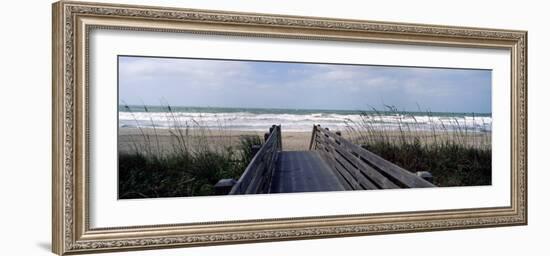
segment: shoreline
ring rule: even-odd
[[[219,149],[230,146],[234,148],[238,148],[242,136],[258,136],[263,143],[265,132],[255,131],[246,131],[215,129],[208,130],[202,129],[190,129],[181,133],[188,133],[182,135],[186,137],[191,147],[206,142],[215,149]],[[311,131],[283,131],[281,134],[283,143],[282,147],[284,151],[299,151],[308,150],[311,138]],[[157,139],[161,148],[165,150],[170,150],[176,141],[174,131],[169,129],[160,129],[142,128],[143,133],[150,138],[150,143],[152,147],[156,149],[157,145]],[[118,139],[119,152],[131,152],[134,143],[147,143],[139,128],[119,128]]]
[[[120,127],[118,133],[118,152],[131,152],[135,150],[136,146],[143,145],[156,152],[168,152],[174,149],[175,144],[179,142],[177,137],[184,138],[186,145],[191,149],[197,149],[203,147],[208,147],[214,150],[219,150],[229,148],[238,149],[241,145],[241,138],[244,136],[258,136],[263,143],[265,132],[241,130],[219,129],[202,129],[198,128],[177,130],[173,129],[133,128],[124,128]],[[491,133],[471,133],[464,136],[459,136],[455,133],[435,132],[403,132],[393,131],[362,133],[357,132],[341,131],[343,137],[357,144],[365,144],[365,142],[385,141],[388,142],[399,142],[405,140],[409,142],[413,142],[415,138],[419,138],[421,142],[429,144],[436,143],[443,141],[454,141],[461,144],[479,148],[483,146],[491,145]],[[309,150],[309,146],[311,139],[311,131],[282,131],[282,151],[300,151]]]

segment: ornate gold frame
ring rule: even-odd
[[[74,2],[62,1],[53,5],[53,193],[53,251],[58,254],[205,245],[346,236],[472,228],[514,225],[525,225],[527,221],[527,31],[518,31],[351,20],[198,10]],[[100,229],[90,229],[88,222],[88,204],[87,183],[88,161],[88,113],[87,52],[89,31],[97,28],[234,35],[260,37],[296,38],[314,40],[333,40],[470,47],[507,49],[511,51],[511,121],[511,205],[507,207],[351,215],[241,221]]]

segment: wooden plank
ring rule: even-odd
[[[334,169],[345,179],[347,180],[353,190],[364,190],[356,180],[349,173],[349,172],[340,166],[338,165],[334,165]],[[329,160],[329,161],[334,162],[335,160],[331,159],[333,160]]]
[[[407,187],[434,187],[434,185],[398,166],[367,150],[349,142],[342,138],[329,131],[323,130],[319,132],[321,132],[328,135],[339,142],[343,147],[352,152],[358,155],[363,162],[370,164],[374,166],[378,169],[383,172],[387,175],[393,178],[393,180],[401,183]]]
[[[341,173],[340,170],[336,169],[336,163],[333,161],[331,161],[332,157],[329,153],[327,148],[325,147],[326,145],[323,139],[318,131],[318,126],[314,126],[314,130],[312,135],[312,139],[314,139],[314,146],[313,144],[314,150],[315,150],[319,151],[322,155],[324,160],[328,163],[336,174],[336,175],[340,182],[345,188],[347,190],[353,190],[353,186],[349,180],[345,178],[344,174]]]
[[[342,184],[346,187],[346,190],[353,190],[354,188],[353,184],[351,179],[347,178],[345,174],[341,173],[340,170],[336,170],[336,163],[337,162],[333,161],[333,156],[330,152],[330,150],[324,140],[323,137],[321,137],[319,133],[316,133],[315,136],[316,142],[317,140],[316,146],[322,153],[323,158],[331,167],[337,174],[337,176]]]
[[[329,137],[324,136],[324,145],[330,149],[332,157],[335,161],[337,163],[345,170],[350,173],[351,176],[360,184],[362,189],[378,189],[378,187],[364,176],[359,169],[353,166],[337,152],[338,148],[334,146],[337,145],[331,141]]]
[[[353,177],[353,176],[349,171],[344,168],[340,167],[339,166],[335,159],[335,154],[334,149],[329,146],[331,145],[327,142],[327,138],[323,138],[324,142],[321,144],[325,147],[325,151],[329,154],[328,155],[325,160],[329,161],[331,165],[331,166],[337,170],[351,186],[353,189],[358,190],[362,190],[363,188],[358,182],[356,177]]]
[[[258,192],[262,181],[265,163],[262,161],[254,173],[245,185],[244,188],[245,194],[254,194]]]
[[[318,187],[319,191],[337,191],[345,190],[344,186],[340,182],[337,177],[332,171],[330,167],[322,159],[319,152],[313,151],[307,151],[305,152],[301,152],[301,156],[307,158],[306,161],[300,161],[298,165],[299,169],[304,169],[304,176],[302,177],[303,183],[308,187]]]
[[[281,145],[281,139],[280,126],[274,126],[271,127],[271,133],[264,144],[252,159],[239,179],[229,194],[239,194],[246,193],[250,194],[263,193],[267,192],[268,187],[272,177],[275,166],[273,162],[277,159],[277,155]]]
[[[375,169],[362,161],[351,153],[349,152],[347,148],[344,148],[337,144],[333,141],[326,142],[330,144],[337,149],[336,150],[341,156],[359,169],[363,175],[367,176],[371,180],[376,183],[377,186],[381,188],[386,189],[399,188],[399,186],[394,183]]]
[[[314,142],[315,144],[315,140],[314,137],[315,139],[316,129],[316,125],[313,125],[312,135],[311,138],[309,146],[309,150],[314,150],[313,146],[314,147],[315,147]]]
[[[280,150],[279,144],[271,148],[271,153],[267,156],[269,157],[263,161],[267,163],[266,172],[262,175],[264,175],[263,180],[263,184],[261,190],[262,192],[267,193],[269,192],[269,188],[271,183],[274,171],[276,167],[276,163],[277,159],[279,152],[278,154],[279,148]]]
[[[340,155],[336,154],[335,157],[336,162],[337,162],[344,168],[353,173],[352,175],[356,178],[359,183],[366,189],[379,189],[379,187],[371,181],[364,176],[363,175],[360,171],[354,167],[345,159],[340,156]]]
[[[320,150],[317,150],[322,154],[324,162],[325,161],[336,173],[335,173],[340,182],[345,188],[347,190],[353,190],[354,188],[351,181],[343,174],[338,170],[336,168],[335,163],[332,159],[328,152],[327,152],[322,144],[319,144]]]
[[[275,167],[275,162],[277,159],[278,153],[282,146],[281,139],[281,127],[276,125],[272,125],[272,130],[275,136],[270,142],[271,144],[267,151],[268,151],[263,161],[266,163],[266,168],[262,174],[262,183],[259,188],[258,192],[265,193],[269,191],[269,188]]]
[[[272,182],[269,189],[270,193],[308,192],[321,191],[340,191],[345,190],[330,167],[321,158],[320,151],[282,151],[279,154]]]

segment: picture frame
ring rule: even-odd
[[[527,31],[460,27],[308,17],[173,8],[61,1],[53,4],[53,27],[52,94],[53,98],[52,169],[52,251],[60,255],[79,253],[259,242],[412,232],[522,225],[527,225]],[[153,32],[160,36],[167,33],[182,33],[201,35],[237,36],[243,38],[284,39],[300,40],[304,43],[319,41],[336,42],[371,43],[407,46],[446,47],[481,49],[499,49],[509,51],[510,121],[509,205],[496,205],[488,207],[367,213],[315,215],[194,222],[185,221],[148,225],[125,225],[94,228],[90,224],[94,209],[90,189],[94,185],[90,178],[90,144],[94,143],[89,134],[93,128],[89,102],[99,95],[90,93],[90,65],[93,60],[90,56],[91,33],[96,30]]]

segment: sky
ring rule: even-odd
[[[257,61],[243,61],[171,58],[137,57],[119,56],[119,104],[140,105],[158,105],[169,104],[174,106],[260,108],[321,109],[344,110],[354,110],[385,109],[385,105],[395,106],[399,110],[409,111],[428,110],[435,112],[462,112],[491,113],[491,70],[483,70],[353,65],[317,64]]]

